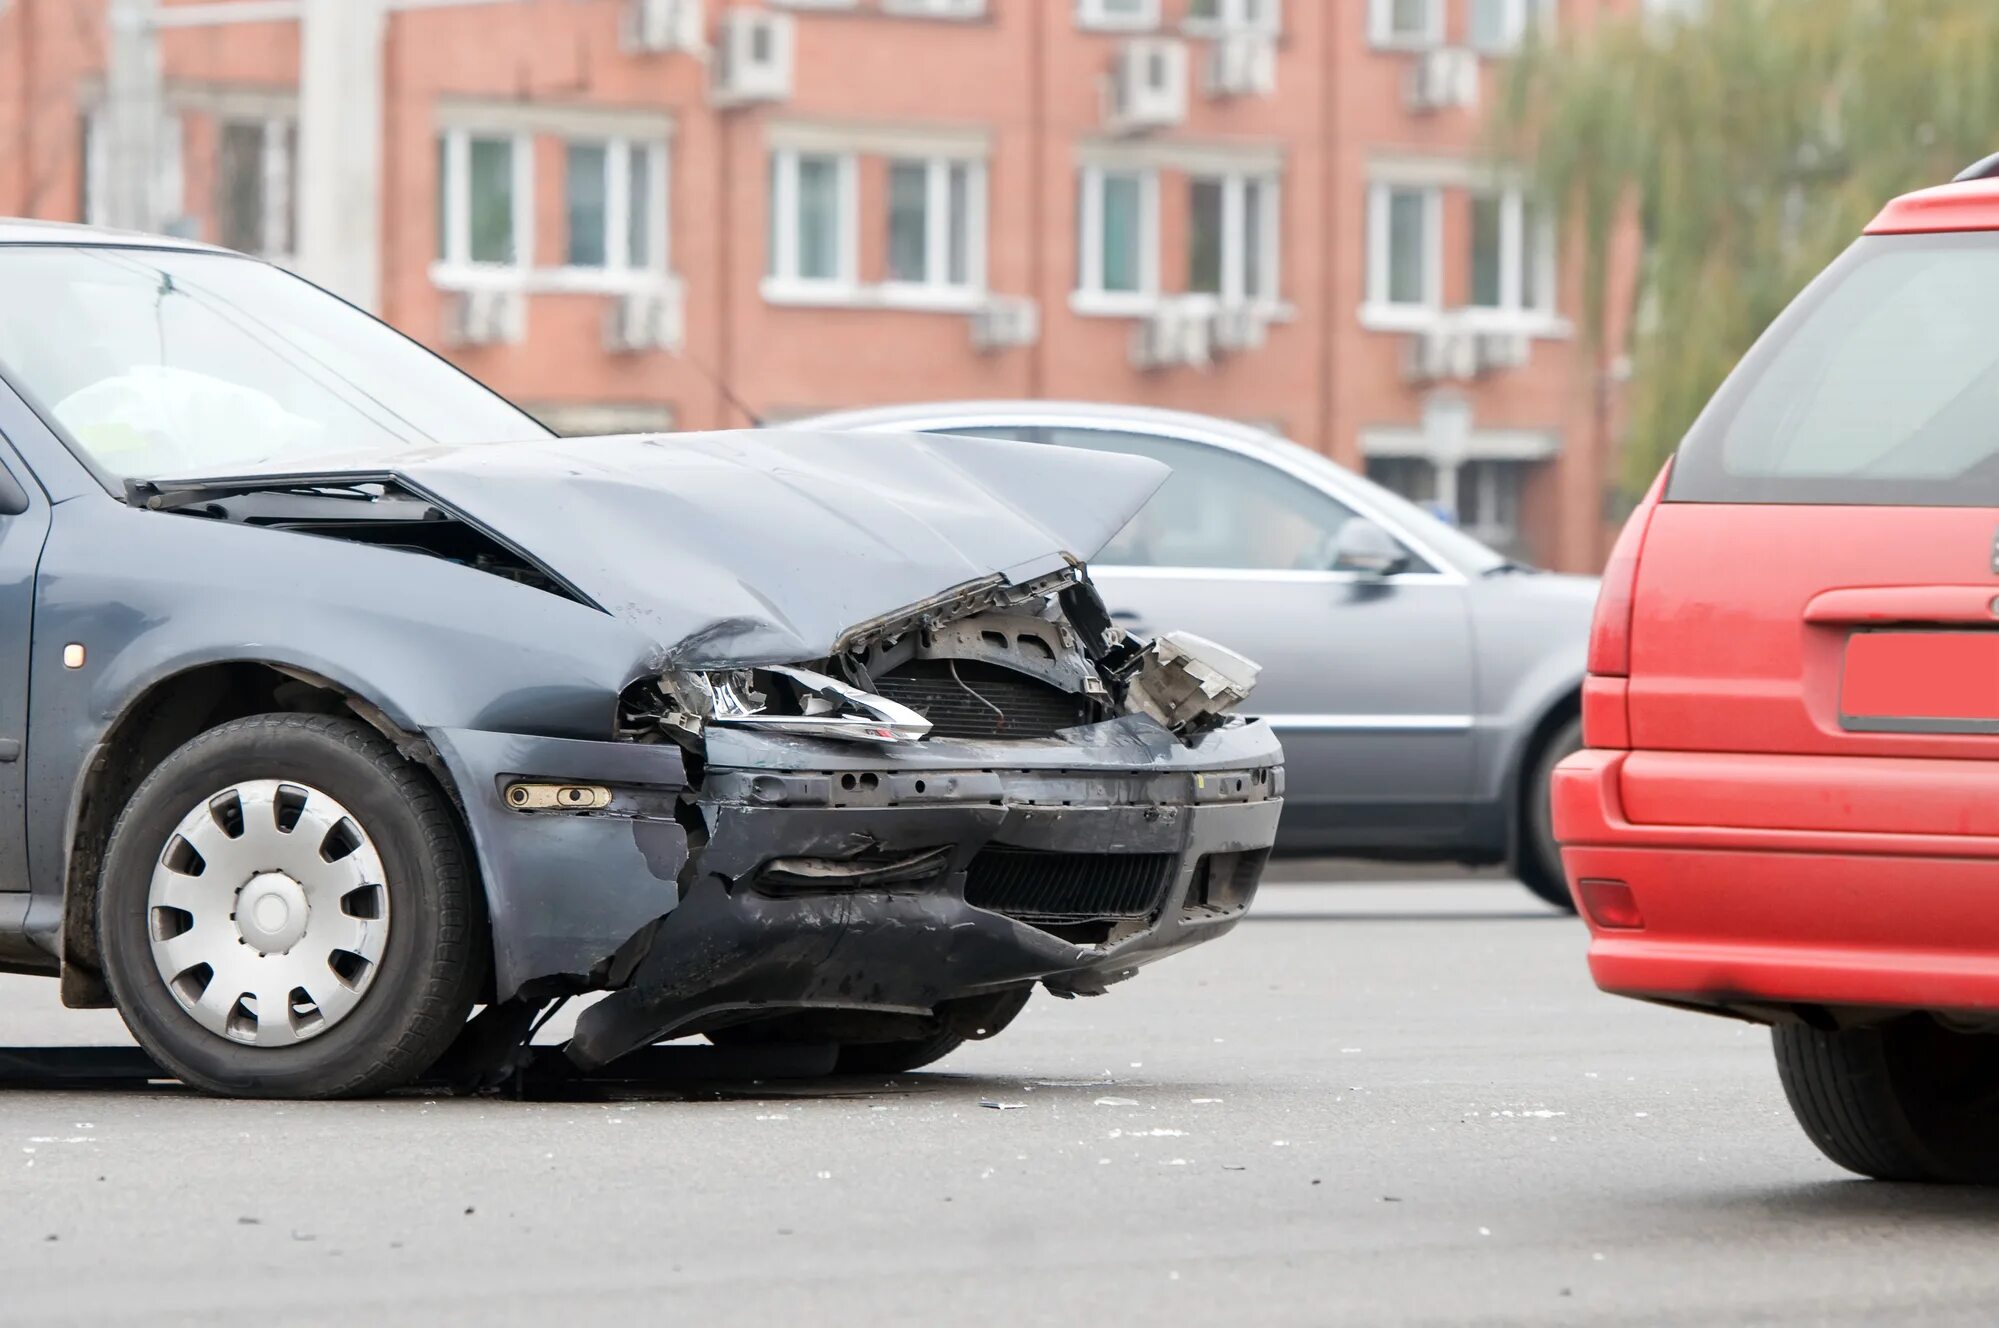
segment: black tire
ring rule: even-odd
[[[135,791],[113,828],[100,885],[99,932],[106,977],[116,1005],[135,1038],[165,1068],[188,1084],[221,1095],[275,1098],[339,1098],[376,1094],[404,1085],[435,1063],[465,1023],[491,959],[458,818],[428,772],[402,758],[379,734],[352,718],[274,713],[231,722],[194,738],[163,761]],[[153,958],[148,919],[151,875],[180,819],[220,789],[257,779],[290,780],[324,791],[359,821],[381,859],[390,920],[379,965],[351,1012],[316,1036],[278,1048],[249,1046],[202,1027],[174,997]]]
[[[835,1069],[837,1074],[871,1075],[900,1075],[931,1065],[960,1048],[968,1040],[965,1036],[947,1031],[925,1040],[878,1043],[850,1043],[841,1045]]]
[[[1565,875],[1555,834],[1549,792],[1553,771],[1562,760],[1583,747],[1580,717],[1570,720],[1550,734],[1529,765],[1521,785],[1519,871],[1521,881],[1536,897],[1571,914],[1577,909]]]
[[[1773,1028],[1773,1045],[1781,1080],[1793,1114],[1812,1141],[1833,1163],[1878,1180],[1983,1184],[1999,1184],[1999,1035],[1954,1032],[1925,1015],[1911,1015],[1878,1027],[1828,1033],[1799,1025]]]

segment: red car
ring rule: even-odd
[[[1590,647],[1583,713],[1587,748],[1561,765],[1554,779],[1555,820],[1569,882],[1592,933],[1588,961],[1597,984],[1613,993],[1771,1024],[1782,1083],[1801,1126],[1830,1158],[1853,1171],[1884,1179],[1999,1182],[1999,185],[1983,162],[1954,184],[1897,199],[1774,325],[1719,391],[1621,535],[1604,580]]]

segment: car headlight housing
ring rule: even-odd
[[[794,666],[766,666],[754,670],[670,673],[664,680],[668,691],[680,704],[684,718],[697,720],[703,725],[759,730],[800,736],[884,744],[916,742],[928,735],[932,724],[914,710],[824,674]]]

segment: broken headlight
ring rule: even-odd
[[[919,741],[930,732],[931,723],[916,711],[821,673],[792,666],[769,666],[753,670],[672,673],[663,679],[667,693],[679,703],[679,713],[665,717],[667,726],[697,733],[704,726],[713,725],[803,736],[889,744]]]

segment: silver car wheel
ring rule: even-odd
[[[370,986],[385,953],[389,924],[389,897],[380,856],[363,826],[341,804],[322,791],[291,781],[253,780],[230,785],[193,807],[169,836],[153,872],[148,897],[148,933],[158,973],[181,1007],[211,1033],[260,1048],[289,1046],[323,1033],[351,1014]]]

